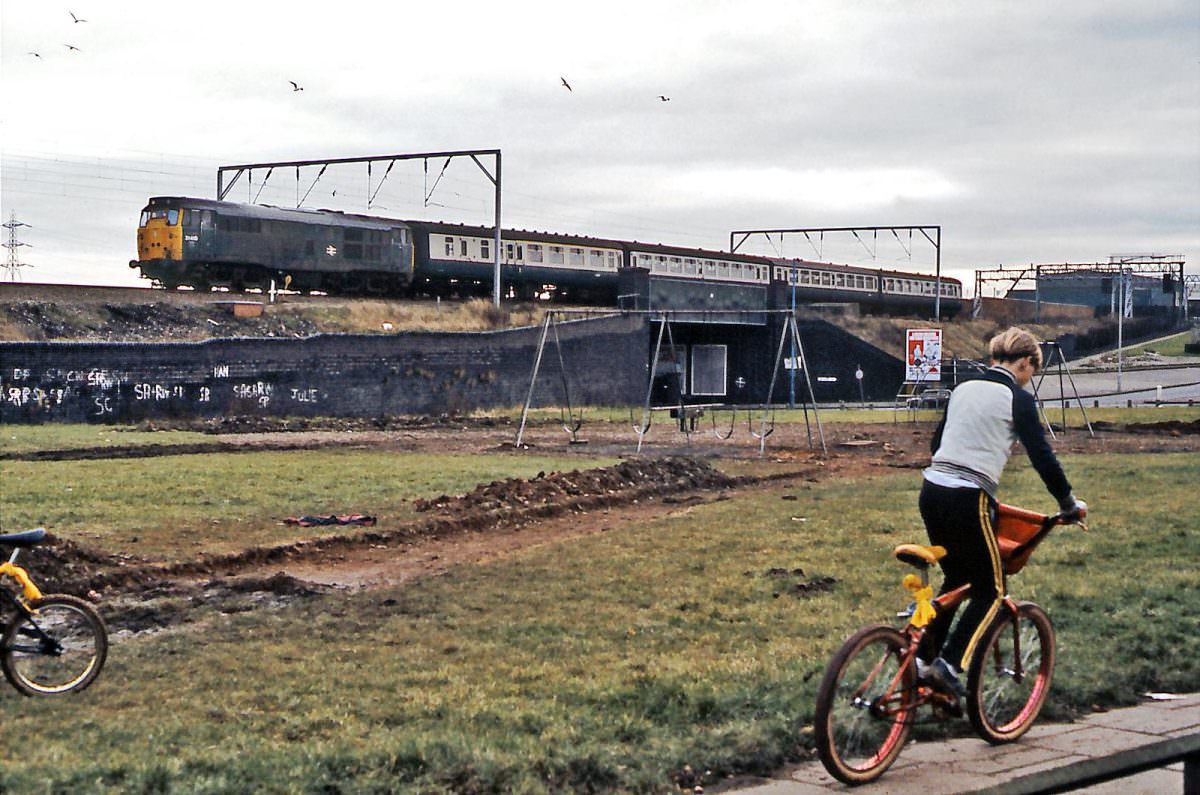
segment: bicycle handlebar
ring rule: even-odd
[[[1084,532],[1088,532],[1088,527],[1084,520],[1088,514],[1086,505],[1071,511],[1061,511],[1051,516],[1047,517],[1048,526],[1063,525],[1078,525]]]

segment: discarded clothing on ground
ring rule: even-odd
[[[376,522],[376,517],[362,514],[349,514],[347,515],[313,516],[308,515],[299,517],[288,517],[283,520],[283,524],[298,525],[303,527],[327,525],[349,525],[374,526]]]

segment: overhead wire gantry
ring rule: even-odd
[[[827,227],[780,229],[735,230],[730,232],[730,252],[735,253],[752,235],[765,235],[769,240],[772,235],[779,235],[781,243],[784,234],[802,234],[811,244],[813,235],[818,235],[823,242],[824,233],[850,233],[866,247],[860,233],[871,233],[876,244],[879,231],[890,232],[910,257],[912,252],[912,232],[918,232],[933,246],[935,253],[936,285],[935,290],[935,319],[940,321],[941,275],[941,225],[888,225],[882,226]],[[906,247],[899,233],[906,230],[909,234],[909,245]],[[874,256],[874,251],[868,246],[867,251]],[[735,237],[741,235],[740,239],[735,242]]]
[[[502,188],[501,181],[502,161],[500,148],[410,153],[363,157],[273,162],[220,166],[217,171],[217,199],[222,202],[244,173],[250,183],[255,170],[267,169],[260,191],[275,169],[294,168],[297,187],[297,207],[301,206],[313,188],[330,166],[366,163],[368,171],[368,208],[397,161],[425,160],[445,158],[446,162],[442,169],[442,174],[452,159],[468,156],[494,185],[494,211],[493,304],[499,307],[501,292],[501,218]],[[320,166],[320,171],[302,198],[299,194],[300,168]],[[372,192],[373,163],[389,162],[387,169]],[[488,170],[479,157],[494,157],[494,173]],[[225,177],[228,172],[234,172],[232,178],[226,184]]]

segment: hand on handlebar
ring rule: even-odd
[[[1059,515],[1060,521],[1065,524],[1076,524],[1086,531],[1087,527],[1083,520],[1087,515],[1088,511],[1088,505],[1083,501],[1072,496],[1068,498],[1069,504],[1065,504],[1068,500],[1059,505],[1062,509]]]

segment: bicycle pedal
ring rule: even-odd
[[[936,716],[941,719],[960,718],[965,714],[961,703],[959,699],[955,697],[939,693],[935,691],[933,703],[933,710]]]

